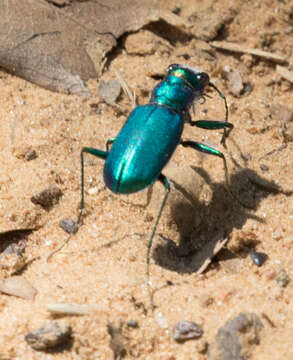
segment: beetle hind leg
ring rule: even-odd
[[[165,193],[160,206],[156,220],[151,233],[149,239],[147,246],[146,267],[147,286],[150,302],[151,308],[154,308],[152,292],[151,293],[150,270],[150,256],[153,239],[155,235],[158,224],[160,219],[167,200],[170,190],[170,184],[166,176],[161,173],[158,178],[159,181],[164,185],[165,189]]]

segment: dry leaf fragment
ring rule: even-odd
[[[172,13],[168,14],[156,8],[152,0],[140,0],[76,1],[41,1],[37,0],[25,1],[11,0],[0,2],[1,21],[0,26],[0,66],[21,77],[51,90],[86,96],[91,96],[85,84],[88,79],[97,77],[100,71],[104,57],[117,43],[117,39],[126,32],[136,31],[151,22],[163,19],[174,26],[182,25],[184,21]]]
[[[14,276],[4,280],[0,285],[0,291],[1,291],[6,294],[15,296],[20,297],[27,300],[34,300],[35,297],[37,293],[37,290],[26,280],[23,277],[19,276]]]

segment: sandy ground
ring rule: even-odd
[[[293,266],[290,253],[293,245],[293,137],[292,122],[286,122],[284,106],[293,109],[293,86],[276,74],[276,64],[251,56],[218,51],[201,41],[177,42],[171,45],[150,32],[144,31],[125,38],[121,44],[127,51],[117,51],[102,77],[104,81],[116,79],[115,70],[119,71],[136,96],[139,104],[145,104],[157,81],[148,75],[152,73],[163,73],[171,63],[182,63],[202,69],[227,96],[233,130],[225,148],[220,145],[221,131],[209,132],[186,125],[183,138],[204,142],[223,151],[227,159],[231,191],[244,203],[254,209],[245,209],[226,192],[222,160],[179,147],[165,172],[178,186],[172,191],[160,222],[151,257],[151,279],[156,309],[150,312],[145,275],[147,241],[164,191],[160,184],[154,184],[151,204],[145,208],[147,191],[126,197],[114,195],[104,185],[102,175],[103,161],[87,155],[85,163],[86,209],[82,226],[63,250],[47,262],[46,257],[68,237],[58,224],[64,218],[76,219],[80,198],[80,151],[83,145],[104,149],[106,141],[117,134],[131,109],[130,100],[123,92],[114,107],[100,101],[96,78],[87,83],[93,97],[88,99],[51,92],[0,71],[0,158],[1,170],[0,177],[1,247],[2,251],[11,243],[25,244],[25,258],[33,260],[19,274],[31,283],[38,292],[34,300],[0,294],[0,359],[109,359],[113,357],[107,325],[121,326],[121,341],[127,352],[125,358],[154,359],[207,359],[208,355],[202,351],[205,342],[212,343],[218,330],[226,321],[242,312],[253,312],[259,316],[264,326],[259,345],[252,348],[248,359],[293,359],[292,341],[293,321],[293,283],[283,288],[277,280],[282,271],[292,278]],[[228,13],[233,7],[235,14],[220,39],[286,56],[289,62],[293,59],[292,17],[293,11],[289,1],[230,2],[224,0],[216,3],[216,8]],[[24,335],[53,319],[72,326],[73,338],[69,344],[52,352],[36,352],[25,342]],[[196,275],[195,253],[212,239],[226,238],[230,239],[225,251],[220,253],[205,273]],[[212,90],[203,105],[197,104],[193,119],[224,119],[224,102]],[[202,326],[204,333],[201,339],[179,344],[172,339],[172,328],[180,320],[194,321]],[[53,303],[72,303],[94,305],[92,313],[84,316],[51,316],[45,305]],[[64,193],[59,202],[46,209],[32,203],[30,197],[51,186],[57,186]],[[231,83],[225,74],[227,67],[240,73],[244,86],[244,93],[237,96],[231,90]],[[162,2],[163,6],[171,10],[178,6],[182,8],[180,16],[187,14],[191,1],[180,1]],[[268,259],[261,268],[253,264],[249,255],[253,250],[268,254]],[[127,327],[127,320],[137,320],[138,328]],[[155,51],[143,46],[149,41],[155,45]],[[36,151],[36,158],[28,160],[28,152]],[[14,231],[32,228],[32,232]],[[2,270],[2,280],[9,275]]]

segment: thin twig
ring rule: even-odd
[[[224,41],[213,41],[209,43],[210,45],[216,48],[225,50],[233,52],[244,53],[253,55],[273,61],[279,63],[286,63],[288,62],[286,58],[280,55],[264,51],[258,49],[248,48],[242,45],[237,44]]]

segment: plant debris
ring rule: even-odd
[[[15,296],[28,300],[34,300],[34,299],[38,292],[28,281],[21,276],[13,276],[11,277],[6,279],[1,283],[0,284],[0,291],[6,294]]]

